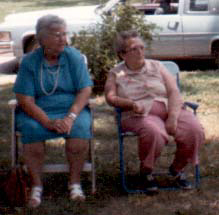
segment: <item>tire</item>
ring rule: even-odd
[[[24,53],[27,53],[33,51],[37,48],[39,47],[39,45],[36,39],[34,38],[30,38],[32,39],[28,40],[25,46]]]
[[[219,69],[219,54],[218,52],[216,56],[215,54],[214,64],[215,62],[216,69]]]
[[[215,61],[215,66],[216,64],[217,69],[219,69],[219,42],[218,41],[214,43],[212,49],[212,53],[214,57]]]

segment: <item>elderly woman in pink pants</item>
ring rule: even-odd
[[[123,62],[117,65],[109,72],[105,87],[105,96],[108,103],[113,106],[122,108],[122,124],[123,130],[135,132],[138,136],[140,167],[141,176],[145,182],[145,185],[148,190],[154,191],[158,189],[157,183],[152,174],[156,160],[160,156],[163,146],[167,145],[169,134],[174,137],[177,147],[174,160],[169,168],[169,172],[175,179],[179,187],[186,189],[190,189],[191,185],[186,179],[183,171],[186,165],[190,162],[194,164],[198,164],[198,153],[200,145],[204,143],[204,132],[202,127],[197,119],[192,112],[188,111],[183,108],[183,102],[178,89],[176,82],[172,76],[159,61],[153,60],[145,59],[145,53],[144,42],[139,36],[136,31],[125,31],[118,34],[115,43],[115,50],[118,56]]]

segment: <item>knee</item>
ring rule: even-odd
[[[179,120],[179,129],[177,129],[179,133],[179,135],[183,136],[187,139],[197,140],[204,141],[205,137],[204,130],[201,124],[194,114],[188,111],[183,111],[181,114],[180,118],[182,118],[182,120]]]
[[[197,123],[195,124],[193,124],[191,125],[189,130],[187,131],[189,132],[188,137],[191,137],[195,142],[199,143],[199,144],[204,142],[205,136],[203,126],[202,128],[201,124]]]
[[[44,156],[44,147],[43,143],[38,143],[40,144],[35,143],[37,144],[24,144],[24,155],[30,156],[38,158],[42,158],[40,157]]]
[[[80,141],[74,140],[69,140],[71,141],[66,141],[66,152],[69,153],[76,154],[84,152],[87,152],[88,148],[88,142],[85,140],[78,140]]]
[[[140,138],[148,139],[148,141],[150,141],[155,138],[158,138],[162,136],[161,130],[157,127],[151,124],[149,125],[147,125],[143,127],[140,129],[139,130],[138,134]]]
[[[182,146],[186,149],[199,147],[199,146],[203,144],[205,139],[205,135],[203,130],[201,126],[198,126],[194,127],[190,127],[192,128],[185,130],[187,131],[181,131],[181,133],[176,136],[175,139],[178,144],[178,146]]]

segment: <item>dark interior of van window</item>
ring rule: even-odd
[[[157,3],[153,3],[155,4],[145,4],[140,6],[136,6],[137,9],[146,15],[154,15],[152,14],[158,15],[173,14],[177,14],[178,10],[178,3],[171,3],[168,8],[167,6],[166,8],[160,7],[163,6]]]

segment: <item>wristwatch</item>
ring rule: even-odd
[[[74,112],[71,112],[66,116],[72,119],[73,120],[74,120],[78,117],[77,116]]]

